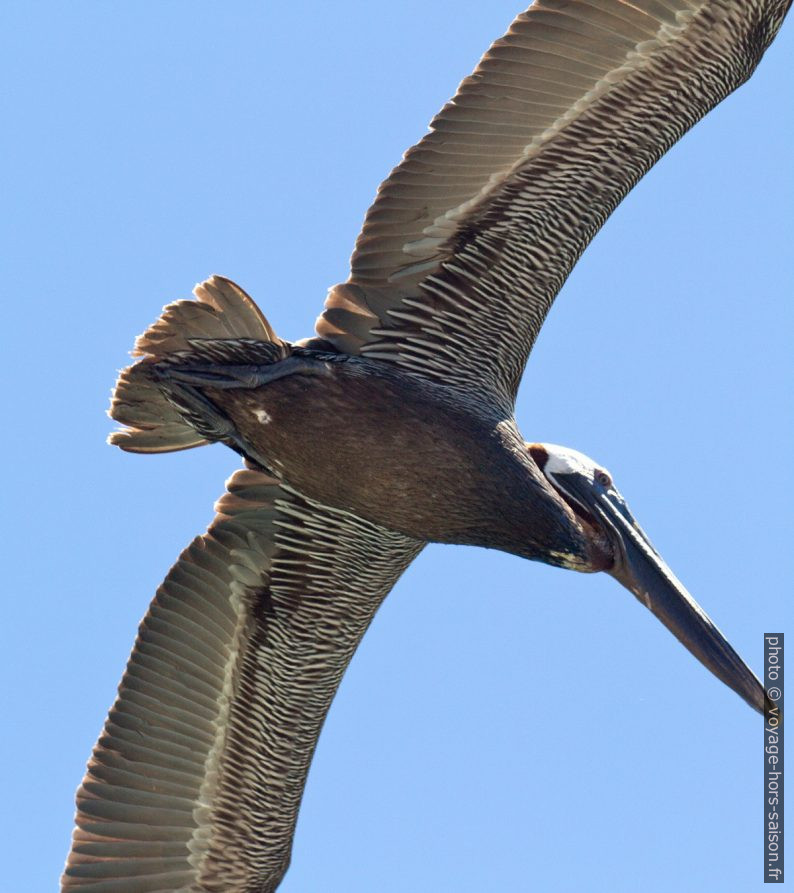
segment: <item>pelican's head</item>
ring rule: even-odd
[[[580,452],[552,444],[528,444],[529,452],[552,488],[573,512],[594,556],[590,570],[604,570],[632,592],[685,646],[697,659],[759,712],[771,705],[762,685],[668,567],[635,520],[607,470]]]

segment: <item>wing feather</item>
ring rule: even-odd
[[[405,157],[380,188],[355,246],[349,282],[331,289],[316,332],[340,350],[396,363],[409,373],[431,378],[479,399],[486,397],[510,413],[526,359],[552,302],[580,254],[621,199],[637,181],[688,128],[749,77],[782,22],[790,0],[537,0],[486,53],[478,67],[431,123],[429,132]]]
[[[114,703],[77,794],[77,826],[62,883],[63,890],[122,891],[273,891],[287,868],[295,821],[308,767],[325,714],[347,663],[380,602],[423,544],[338,511],[311,502],[260,471],[242,470],[231,478],[210,529],[186,549],[159,589],[143,621]]]

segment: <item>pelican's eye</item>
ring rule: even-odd
[[[601,485],[606,488],[612,487],[612,478],[605,470],[600,469],[595,472],[594,476],[596,481]]]

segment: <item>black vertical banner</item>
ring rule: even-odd
[[[782,633],[764,635],[765,655],[765,687],[771,703],[767,703],[764,718],[764,883],[784,883],[784,759],[783,740],[784,638]]]

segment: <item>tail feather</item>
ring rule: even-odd
[[[280,343],[279,339],[253,300],[238,286],[230,280],[219,276],[213,276],[194,288],[193,293],[197,300],[180,300],[166,306],[160,318],[136,339],[133,356],[152,356],[158,359],[166,355],[190,348],[189,339],[223,339],[248,338],[269,342]]]
[[[288,345],[279,339],[253,300],[236,284],[220,276],[213,276],[193,289],[196,300],[180,300],[166,306],[158,320],[136,339],[133,355],[143,358],[121,372],[113,393],[109,415],[125,427],[111,433],[107,441],[127,451],[145,453],[175,451],[203,445],[208,442],[189,424],[164,394],[154,375],[153,364],[179,352],[201,353],[205,341],[204,352],[218,351],[220,341],[242,340],[271,343],[275,348],[273,360],[288,352]]]
[[[203,445],[208,442],[184,421],[180,413],[165,397],[153,377],[151,364],[140,362],[123,370],[116,384],[108,413],[113,419],[126,426],[109,434],[108,443],[129,452],[150,453],[176,451]]]

